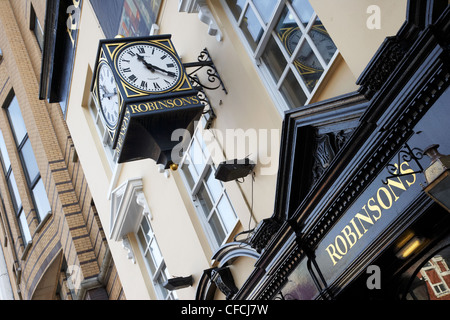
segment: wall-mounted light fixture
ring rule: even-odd
[[[253,171],[255,164],[247,158],[239,160],[237,159],[225,161],[219,164],[215,174],[215,178],[221,181],[225,182],[234,180],[245,177]]]
[[[424,153],[431,158],[431,163],[428,168],[423,171],[426,179],[427,185],[424,189],[425,193],[431,198],[443,207],[450,212],[450,155],[443,155],[438,152],[439,145],[435,144],[428,147],[424,151]]]
[[[193,282],[193,279],[191,274],[190,276],[186,277],[177,277],[169,279],[163,284],[163,287],[171,291],[180,289],[192,286]]]

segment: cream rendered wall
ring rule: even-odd
[[[361,73],[386,37],[395,35],[405,20],[405,16],[407,0],[337,0],[309,0],[312,6],[318,15],[340,51],[355,77],[358,78]]]
[[[66,120],[79,157],[85,171],[86,178],[95,202],[110,248],[127,299],[149,299],[155,295],[145,285],[147,281],[140,270],[139,263],[134,264],[127,259],[127,255],[120,242],[109,241],[108,231],[110,227],[110,202],[107,198],[112,172],[106,159],[103,149],[87,106],[87,99],[89,95],[90,81],[88,70],[94,68],[97,51],[98,41],[105,37],[98,23],[89,1],[84,1],[81,14],[76,56],[69,102],[67,112]]]

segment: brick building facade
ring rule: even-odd
[[[0,177],[0,191],[2,203],[0,209],[0,241],[6,266],[2,272],[2,290],[6,299],[125,299],[122,288],[92,197],[66,125],[63,112],[59,104],[39,99],[39,78],[41,70],[42,48],[42,28],[45,17],[46,0],[11,1],[0,0],[0,107],[0,128],[3,142],[1,150],[2,170]],[[18,134],[17,121],[23,120],[23,135]]]

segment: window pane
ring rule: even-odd
[[[41,219],[42,220],[47,214],[47,213],[51,211],[51,209],[45,189],[42,179],[39,179],[39,181],[33,189],[32,191],[37,208],[36,209]]]
[[[189,151],[190,159],[190,165],[195,167],[195,170],[197,173],[198,176],[202,171],[204,167],[205,162],[206,162],[203,156],[203,153],[197,142],[197,138],[196,140],[195,138],[191,145],[191,147]],[[191,172],[193,168],[192,167]]]
[[[168,277],[165,271],[167,269],[164,267],[159,276],[155,279],[154,280],[155,288],[158,292],[158,297],[162,298],[160,299],[165,299],[168,297],[169,293],[169,291],[165,288],[163,286],[165,282],[166,280],[167,282]]]
[[[43,30],[39,21],[36,16],[35,20],[34,33],[36,37],[38,43],[41,50],[42,52],[43,48],[44,38]]]
[[[144,258],[147,262],[150,269],[150,272],[153,276],[156,272],[156,268],[157,269],[154,263],[153,259],[150,254],[150,250],[149,252],[148,250]]]
[[[19,217],[19,222],[22,230],[22,234],[25,245],[31,240],[31,236],[25,214],[22,211]]]
[[[27,138],[27,140],[21,150],[21,151],[26,168],[25,172],[26,171],[28,175],[29,181],[32,182],[37,178],[39,174],[39,170],[37,164],[30,141]]]
[[[307,98],[300,85],[292,72],[293,71],[289,71],[280,89],[283,96],[289,104],[289,108],[293,108],[302,106],[306,103]]]
[[[309,34],[315,45],[321,54],[326,63],[328,64],[335,53],[337,49],[334,43],[323,25],[318,17],[314,23],[311,30],[310,30]]]
[[[215,204],[218,201],[222,193],[223,188],[222,185],[219,180],[215,179],[215,177],[212,170],[209,170],[209,173],[207,174],[206,181],[207,186],[212,198],[212,200]]]
[[[275,9],[277,0],[253,0],[253,2],[259,13],[261,17],[266,24],[269,22],[274,10]]]
[[[158,268],[163,260],[162,255],[158,246],[155,238],[153,238],[150,244],[150,250],[155,266]]]
[[[310,4],[308,0],[292,0],[292,5],[301,21],[306,26],[311,18],[312,15],[314,11]]]
[[[295,61],[295,65],[298,71],[305,83],[309,91],[312,91],[316,85],[324,70],[323,69],[319,61],[312,50],[309,44],[305,39],[300,49],[297,57]]]
[[[209,196],[207,192],[203,183],[202,183],[198,193],[197,196],[197,198],[203,210],[205,217],[208,217],[212,209],[213,205]]]
[[[209,224],[212,230],[216,240],[219,245],[221,245],[224,240],[226,235],[220,222],[220,220],[216,212],[214,210],[214,212],[210,219]]]
[[[19,210],[22,205],[21,203],[21,199],[19,193],[14,175],[14,174],[11,170],[10,178],[9,176],[10,191],[12,200],[16,206],[15,208],[16,212]]]
[[[277,84],[285,68],[287,63],[274,38],[271,37],[266,48],[263,53],[262,58],[265,64],[269,70],[275,82]]]
[[[289,55],[292,55],[294,51],[302,36],[302,33],[299,27],[295,21],[293,15],[289,11],[287,7],[283,11],[283,12],[277,25],[275,30],[282,43]]]
[[[258,43],[262,36],[264,31],[257,18],[250,6],[249,6],[246,12],[243,20],[240,26],[245,36],[253,51],[257,48]]]
[[[217,209],[221,217],[225,227],[227,233],[231,232],[233,227],[235,226],[236,220],[236,216],[227,195],[225,193],[224,195],[217,206]]]
[[[7,172],[11,164],[10,161],[3,135],[0,129],[0,149],[4,167],[5,173]]]
[[[137,233],[138,238],[137,236],[139,242],[142,247],[143,251],[145,252],[145,251],[147,247],[147,243],[146,239],[142,230],[142,228],[139,228],[138,232]]]
[[[15,135],[18,145],[22,141],[27,132],[26,129],[22,116],[16,97],[14,97],[9,107],[8,106],[8,111],[13,131]]]
[[[194,180],[190,171],[190,169],[191,165],[186,165],[186,164],[182,166],[182,172],[183,172],[190,189],[192,189],[194,186]]]
[[[246,1],[244,0],[227,0],[227,3],[233,14],[233,15],[237,21],[238,20],[242,12]]]
[[[145,239],[144,248],[146,248],[148,243],[150,242],[150,237],[151,239],[150,233],[149,235],[151,229],[150,228],[149,224],[146,218],[144,217],[142,220],[141,225],[143,232],[144,236],[145,234]]]

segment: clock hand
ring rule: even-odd
[[[175,73],[165,70],[154,65],[150,63],[146,62],[144,57],[137,54],[138,60],[143,62],[146,67],[151,71],[154,72],[155,70],[166,73],[168,75],[172,77],[174,77],[176,76]]]
[[[162,69],[156,66],[150,64],[152,68],[156,69],[155,70],[163,72],[172,77],[175,77],[176,76],[175,73]]]
[[[138,54],[137,55],[138,60],[144,63],[144,64],[147,68],[148,69],[152,72],[155,72],[155,68],[154,70],[153,65],[150,64],[145,61],[144,57]]]

